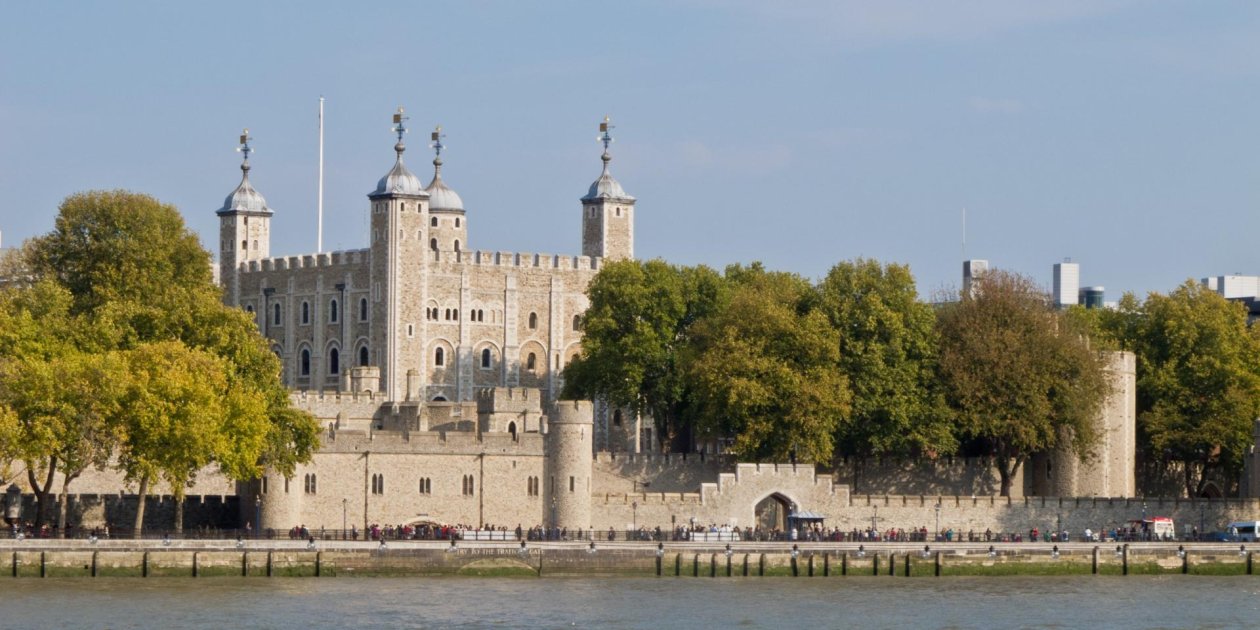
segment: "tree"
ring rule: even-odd
[[[839,452],[856,457],[924,455],[930,457],[955,450],[957,443],[937,373],[937,334],[933,309],[919,299],[909,267],[896,264],[882,265],[876,260],[860,259],[835,265],[819,286],[823,311],[839,335],[839,368],[846,376],[853,397],[849,414],[840,426],[837,442]]]
[[[689,340],[690,330],[695,322],[717,309],[724,300],[724,284],[720,276],[707,267],[679,268],[658,260],[644,262],[629,260],[607,263],[593,279],[587,290],[591,303],[583,317],[582,354],[568,365],[564,372],[565,396],[573,398],[603,398],[613,406],[653,415],[662,445],[690,428],[688,385],[682,374],[681,355]]]
[[[744,458],[822,462],[831,458],[837,426],[849,409],[849,392],[844,375],[837,369],[839,338],[824,314],[816,308],[817,295],[806,280],[791,274],[765,272],[758,266],[729,268],[725,277],[734,284],[728,306],[697,322],[692,330],[693,340],[685,364],[694,392],[698,427],[708,435],[732,438],[731,451]]]
[[[75,323],[66,330],[90,330],[92,334],[30,335],[31,339],[62,340],[74,351],[119,354],[122,373],[115,376],[128,388],[115,424],[125,447],[119,461],[129,479],[140,483],[141,505],[152,483],[163,478],[180,498],[195,473],[187,466],[216,464],[229,479],[255,479],[266,466],[290,476],[299,462],[308,461],[318,444],[319,426],[309,414],[293,408],[279,379],[281,365],[246,314],[223,305],[210,271],[210,256],[186,227],[176,208],[147,196],[123,191],[94,191],[71,196],[62,203],[54,231],[31,241],[14,267],[27,275],[22,282],[7,283],[5,291],[28,294],[42,286],[56,286],[63,294],[58,317]],[[212,398],[198,399],[210,405],[198,411],[180,409],[174,400],[161,405],[157,392],[210,395],[179,379],[212,366],[218,371],[205,377],[223,389]],[[187,426],[157,421],[157,413],[179,413],[199,423]],[[86,417],[83,404],[73,403],[74,409],[62,409],[61,417]],[[144,419],[128,416],[137,409],[148,414]],[[169,373],[153,373],[152,365],[171,369]],[[47,413],[35,424],[52,425]],[[155,356],[155,349],[174,353],[167,357]],[[5,335],[5,321],[0,318],[0,336]],[[20,420],[28,416],[10,405]],[[190,448],[204,449],[194,457]]]
[[[959,430],[966,436],[983,442],[993,456],[1001,481],[1001,496],[1009,496],[1012,478],[1030,454],[1064,447],[1085,458],[1097,438],[1093,423],[1109,391],[1102,358],[1089,348],[1087,338],[1051,306],[1050,298],[1025,277],[994,269],[978,279],[971,293],[963,295],[961,301],[942,309],[937,316],[941,340],[941,373],[947,396],[956,413]]]
[[[0,293],[0,384],[0,405],[9,410],[6,422],[0,425],[0,458],[18,460],[24,464],[28,481],[36,498],[36,526],[42,526],[47,514],[48,498],[57,472],[62,474],[60,507],[57,522],[63,533],[67,519],[67,497],[71,483],[89,468],[103,468],[108,461],[116,440],[112,422],[116,406],[120,370],[116,355],[93,348],[91,325],[69,313],[70,295],[58,286],[46,281],[20,289],[9,287]]]
[[[229,416],[225,403],[227,380],[223,361],[208,353],[187,347],[176,340],[143,344],[127,353],[130,378],[121,402],[120,415],[123,437],[118,456],[119,466],[129,482],[138,483],[139,505],[135,514],[134,536],[139,537],[142,530],[146,498],[152,483],[159,479],[168,482],[177,506],[182,505],[184,490],[194,479],[197,471],[207,466],[224,450],[226,420]],[[176,508],[175,529],[182,530],[182,509]]]
[[[1237,478],[1251,443],[1251,423],[1260,410],[1260,331],[1248,327],[1245,306],[1227,300],[1215,292],[1189,280],[1167,295],[1152,292],[1140,307],[1132,298],[1128,317],[1108,329],[1119,342],[1136,351],[1139,431],[1141,448],[1155,461],[1180,466],[1188,496],[1202,496],[1213,470],[1224,472],[1227,479]]]

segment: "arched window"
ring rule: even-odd
[[[533,372],[536,368],[536,361],[537,361],[535,353],[530,352],[527,357],[526,369]]]
[[[329,374],[339,374],[339,352],[337,348],[332,348],[329,352]]]
[[[484,369],[488,369],[491,367],[492,357],[491,349],[487,348],[482,350],[481,355],[481,367]]]
[[[359,366],[365,367],[369,365],[369,354],[367,346],[362,346],[359,350]]]
[[[461,227],[461,219],[457,217],[454,220],[454,226],[457,228]]]
[[[537,313],[531,312],[528,318],[528,328],[532,330],[537,329],[538,322]]]
[[[303,301],[301,305],[301,324],[310,324],[309,302]]]
[[[451,318],[451,309],[447,308],[449,309],[445,309],[444,314],[444,318],[449,321]]]
[[[435,365],[440,367],[444,365],[444,349],[440,347],[435,350]]]
[[[303,348],[300,354],[300,359],[299,374],[302,376],[310,376],[310,350]]]
[[[247,240],[243,240],[241,246],[241,250],[243,251],[247,251],[248,249],[248,242]]]
[[[330,323],[337,323],[339,315],[339,307],[337,299],[330,300],[329,319]]]
[[[436,217],[431,217],[430,222],[430,226],[433,227],[438,227],[438,223],[439,219]]]
[[[508,432],[513,436],[511,437],[516,438],[517,434],[517,427],[515,422],[510,422],[508,426]]]
[[[273,325],[277,326],[281,325],[281,306],[278,304],[273,304]]]
[[[572,319],[572,331],[581,331],[581,315],[574,315]]]
[[[455,241],[454,239],[453,247],[454,251],[459,252],[460,250],[460,242],[457,238]]]
[[[424,477],[419,480],[419,493],[426,495],[431,494],[431,478]]]
[[[360,321],[367,321],[368,317],[368,300],[365,298],[361,298],[359,304],[359,317]]]
[[[438,250],[438,242],[436,238],[431,238],[430,243],[431,250],[436,251]]]

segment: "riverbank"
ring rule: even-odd
[[[1064,543],[922,544],[734,543],[729,546],[701,543],[657,544],[629,542],[595,544],[556,542],[537,543],[443,542],[319,542],[312,546],[300,541],[219,541],[45,540],[0,541],[0,575],[15,578],[70,577],[197,577],[498,576],[541,577],[564,576],[791,577],[920,577],[1038,575],[1255,575],[1254,551],[1238,544],[1146,543],[1116,544]]]

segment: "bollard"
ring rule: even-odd
[[[270,578],[273,576],[273,552],[268,550],[267,554],[266,569],[266,576]]]
[[[694,554],[693,557],[692,577],[699,577],[700,573],[699,574],[700,558],[700,554]]]
[[[46,552],[40,552],[40,577],[42,578],[46,577]]]
[[[909,577],[912,575],[911,558],[911,554],[907,553],[904,559],[904,570],[903,574],[905,577]]]
[[[98,551],[93,551],[92,555],[91,572],[91,577],[95,578],[98,574]]]
[[[19,565],[18,552],[14,551],[12,555],[12,577],[17,578],[19,575]]]
[[[662,576],[663,562],[663,557],[658,555],[655,560],[656,568],[656,574],[658,577]]]
[[[1248,552],[1246,566],[1246,571],[1247,575],[1253,575],[1253,563],[1254,551],[1250,551],[1252,552]]]
[[[194,552],[192,560],[192,577],[199,577],[199,552]]]
[[[682,566],[682,554],[675,554],[674,571],[674,576],[677,577],[681,576]]]
[[[941,577],[942,563],[942,552],[937,551],[935,556],[934,577]]]
[[[732,556],[727,555],[725,556],[726,562],[726,577],[733,577]]]
[[[241,567],[241,577],[248,577],[248,551],[242,552]]]
[[[879,557],[880,557],[878,553],[873,553],[872,557],[873,571],[872,575],[877,576],[879,575]]]
[[[1099,571],[1099,546],[1094,546],[1092,553],[1092,562],[1091,566],[1093,575],[1097,575]]]
[[[888,576],[895,576],[895,571],[896,565],[895,560],[895,556],[894,552],[889,552],[889,556],[888,567],[889,571]]]
[[[142,560],[142,577],[149,577],[149,552],[147,551],[143,553]]]
[[[322,551],[317,551],[315,561],[315,577],[321,577],[322,569]],[[658,576],[659,574],[659,558],[658,560]]]
[[[815,555],[811,553],[808,559],[808,577],[815,577]]]
[[[841,555],[841,575],[847,577],[848,573],[848,564],[847,560],[849,555],[847,551]]]
[[[742,577],[749,577],[749,554],[744,554],[742,564]]]
[[[1122,552],[1122,575],[1128,576],[1129,572],[1129,544],[1125,543],[1123,547]]]
[[[709,561],[709,577],[713,578],[717,576],[717,554],[711,554]]]
[[[830,553],[824,553],[823,558],[823,577],[830,577]]]

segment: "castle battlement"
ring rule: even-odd
[[[535,432],[515,435],[505,433],[486,433],[435,431],[376,431],[368,433],[356,432],[335,432],[326,436],[321,452],[331,453],[362,452],[443,455],[472,455],[489,452],[522,456],[542,456],[545,437]]]
[[[465,265],[477,267],[495,267],[540,268],[559,271],[597,271],[603,259],[601,257],[558,255],[528,252],[491,252],[478,250],[473,252],[457,251],[429,251],[430,261]]]
[[[594,496],[593,500],[601,500],[606,505],[613,505],[617,504],[628,505],[635,503],[640,507],[646,508],[650,506],[669,506],[679,504],[701,504],[701,497],[699,493],[658,493],[644,492],[642,493],[610,493]]]
[[[594,455],[594,462],[598,464],[629,463],[648,463],[666,465],[674,463],[702,463],[709,462],[719,466],[727,460],[726,456],[718,455],[681,452],[667,453],[660,453],[647,451],[637,452],[597,451]]]
[[[308,406],[322,404],[362,403],[371,403],[382,404],[386,402],[387,397],[384,393],[369,391],[353,392],[333,390],[291,390],[290,395],[291,402],[298,406]]]
[[[276,271],[365,264],[368,258],[368,249],[358,249],[302,255],[266,258],[252,261],[242,262],[239,269],[242,273]]]

